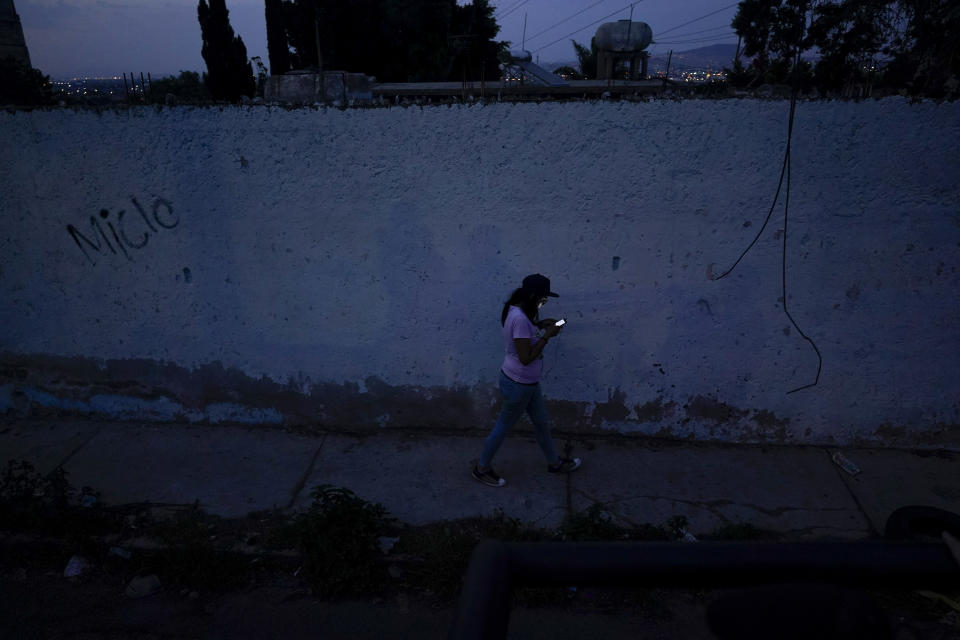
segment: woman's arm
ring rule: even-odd
[[[515,338],[514,341],[516,351],[521,364],[527,365],[540,357],[549,339],[560,333],[562,327],[558,327],[553,323],[549,323],[546,320],[542,323],[547,323],[544,336],[540,338],[535,342],[531,344],[531,339],[527,338]]]

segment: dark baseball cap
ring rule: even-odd
[[[538,294],[539,296],[560,297],[555,293],[550,291],[550,280],[546,277],[540,274],[531,274],[524,278],[522,285],[522,289]]]

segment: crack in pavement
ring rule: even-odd
[[[295,486],[293,490],[289,501],[283,510],[288,511],[292,508],[313,471],[315,465],[324,445],[328,434],[324,433],[320,443],[309,463],[304,473]]]
[[[91,435],[79,444],[71,451],[67,454],[65,458],[49,472],[48,476],[52,475],[56,469],[65,467],[66,464],[81,450],[85,447],[97,436],[101,433],[102,427],[98,426]]]
[[[705,501],[691,500],[662,496],[650,496],[644,495],[610,501],[600,500],[582,490],[576,490],[578,494],[592,502],[611,505],[610,511],[624,521],[636,526],[630,519],[617,512],[613,506],[619,506],[632,501],[641,500],[665,500],[675,503],[683,504],[703,509],[719,518],[723,522],[728,523],[733,522],[719,510],[725,507],[734,506],[749,508],[770,517],[779,517],[789,512],[803,511],[808,512],[841,512],[850,511],[850,508],[819,508],[813,509],[809,508],[789,507],[768,508],[753,504],[728,500],[719,500]]]
[[[880,532],[874,524],[858,498],[853,491],[846,478],[840,471],[840,467],[833,461],[829,450],[822,451],[827,457],[848,493],[855,504],[861,516],[872,535],[879,536]]]

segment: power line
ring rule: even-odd
[[[729,25],[724,25],[715,27],[698,31],[684,33],[682,34],[676,34],[672,37],[680,38],[715,31],[727,30],[731,30],[733,28]]]
[[[724,39],[736,37],[735,31],[728,34],[719,34],[712,36],[674,41],[659,41],[655,44],[668,45],[673,45],[694,44],[712,42],[717,42]]]
[[[739,5],[741,3],[737,2],[726,6],[722,8],[694,19],[661,32],[657,35],[662,35],[678,29],[711,16]]]
[[[505,18],[525,4],[531,0],[523,0],[500,16],[501,19]]]
[[[588,28],[613,16],[629,8],[636,3],[632,2],[627,5],[599,19],[576,30],[541,47],[540,47],[534,51],[539,51],[556,43],[566,39],[578,33],[583,30]]]
[[[520,4],[524,0],[518,0],[507,7],[500,7],[495,11],[494,15],[497,16],[502,14],[506,11],[509,11],[516,7],[516,5]]]
[[[607,0],[598,0],[598,1],[562,20],[530,37],[529,39],[534,39],[543,34],[549,31],[592,8],[606,1]]]

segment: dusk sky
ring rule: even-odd
[[[23,28],[33,65],[55,79],[84,75],[109,76],[125,72],[150,73],[154,78],[177,73],[181,70],[205,71],[201,52],[201,36],[197,16],[197,0],[14,0]],[[512,48],[520,48],[526,14],[526,48],[543,63],[575,60],[570,38],[586,44],[600,23],[629,17],[631,4],[624,0],[494,0],[501,29],[498,39],[512,41]],[[736,38],[729,26],[737,5],[729,0],[646,0],[633,3],[633,20],[649,23],[659,44],[650,48],[653,54],[672,48],[679,51],[720,43],[736,43]],[[260,56],[268,66],[263,0],[226,0],[232,26],[243,39],[250,57]],[[674,28],[695,20],[691,25]]]

